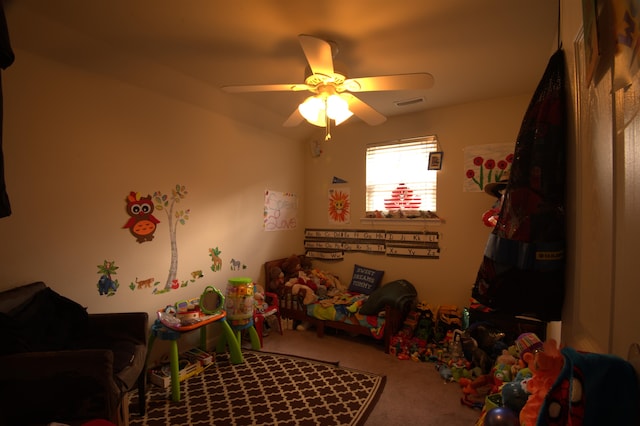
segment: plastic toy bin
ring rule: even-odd
[[[231,326],[236,330],[247,328],[253,326],[254,301],[254,284],[252,278],[240,277],[229,279],[226,293],[225,304],[225,309],[227,313],[227,320]]]

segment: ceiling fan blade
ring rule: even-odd
[[[309,35],[299,34],[299,40],[313,74],[320,74],[328,76],[332,76],[334,73],[333,59],[331,45],[326,41]]]
[[[365,122],[370,125],[378,125],[386,121],[386,117],[358,98],[348,93],[344,93],[340,95],[346,99],[349,105],[349,110],[354,113],[357,117],[361,119]]]
[[[299,111],[297,107],[294,111],[283,124],[284,127],[293,127],[299,125],[304,119],[304,118]]]
[[[220,89],[228,93],[258,92],[269,91],[301,91],[314,89],[306,84],[270,84],[268,85],[242,85],[224,86]]]
[[[386,76],[368,77],[348,79],[343,83],[344,88],[349,91],[354,92],[387,91],[428,89],[432,87],[434,83],[433,75],[426,73],[414,73],[412,74],[402,74]]]

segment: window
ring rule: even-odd
[[[366,212],[380,211],[384,212],[401,210],[409,213],[423,211],[436,212],[436,198],[437,170],[429,170],[429,156],[431,152],[436,152],[438,144],[436,136],[426,136],[368,145],[366,152]]]

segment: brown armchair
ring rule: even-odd
[[[146,312],[90,314],[78,304],[57,294],[43,283],[39,282],[0,292],[0,330],[3,344],[0,348],[0,388],[4,389],[0,402],[0,425],[36,425],[57,422],[74,425],[93,419],[104,419],[120,425],[128,423],[128,393],[137,387],[140,395],[139,411],[142,416],[145,410],[145,363],[148,335],[148,316]]]

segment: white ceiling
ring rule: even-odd
[[[21,50],[115,78],[134,85],[156,91],[290,137],[300,137],[314,130],[307,122],[293,129],[280,126],[307,94],[290,92],[228,94],[220,91],[220,86],[239,84],[303,83],[306,62],[296,35],[309,34],[335,41],[340,49],[336,59],[346,64],[352,77],[428,72],[434,76],[435,86],[427,91],[380,92],[359,94],[360,98],[385,115],[390,116],[484,99],[533,92],[556,45],[558,0],[315,0],[12,0],[4,2],[12,45],[19,55]],[[424,97],[426,102],[410,107],[398,107],[392,102]]]

